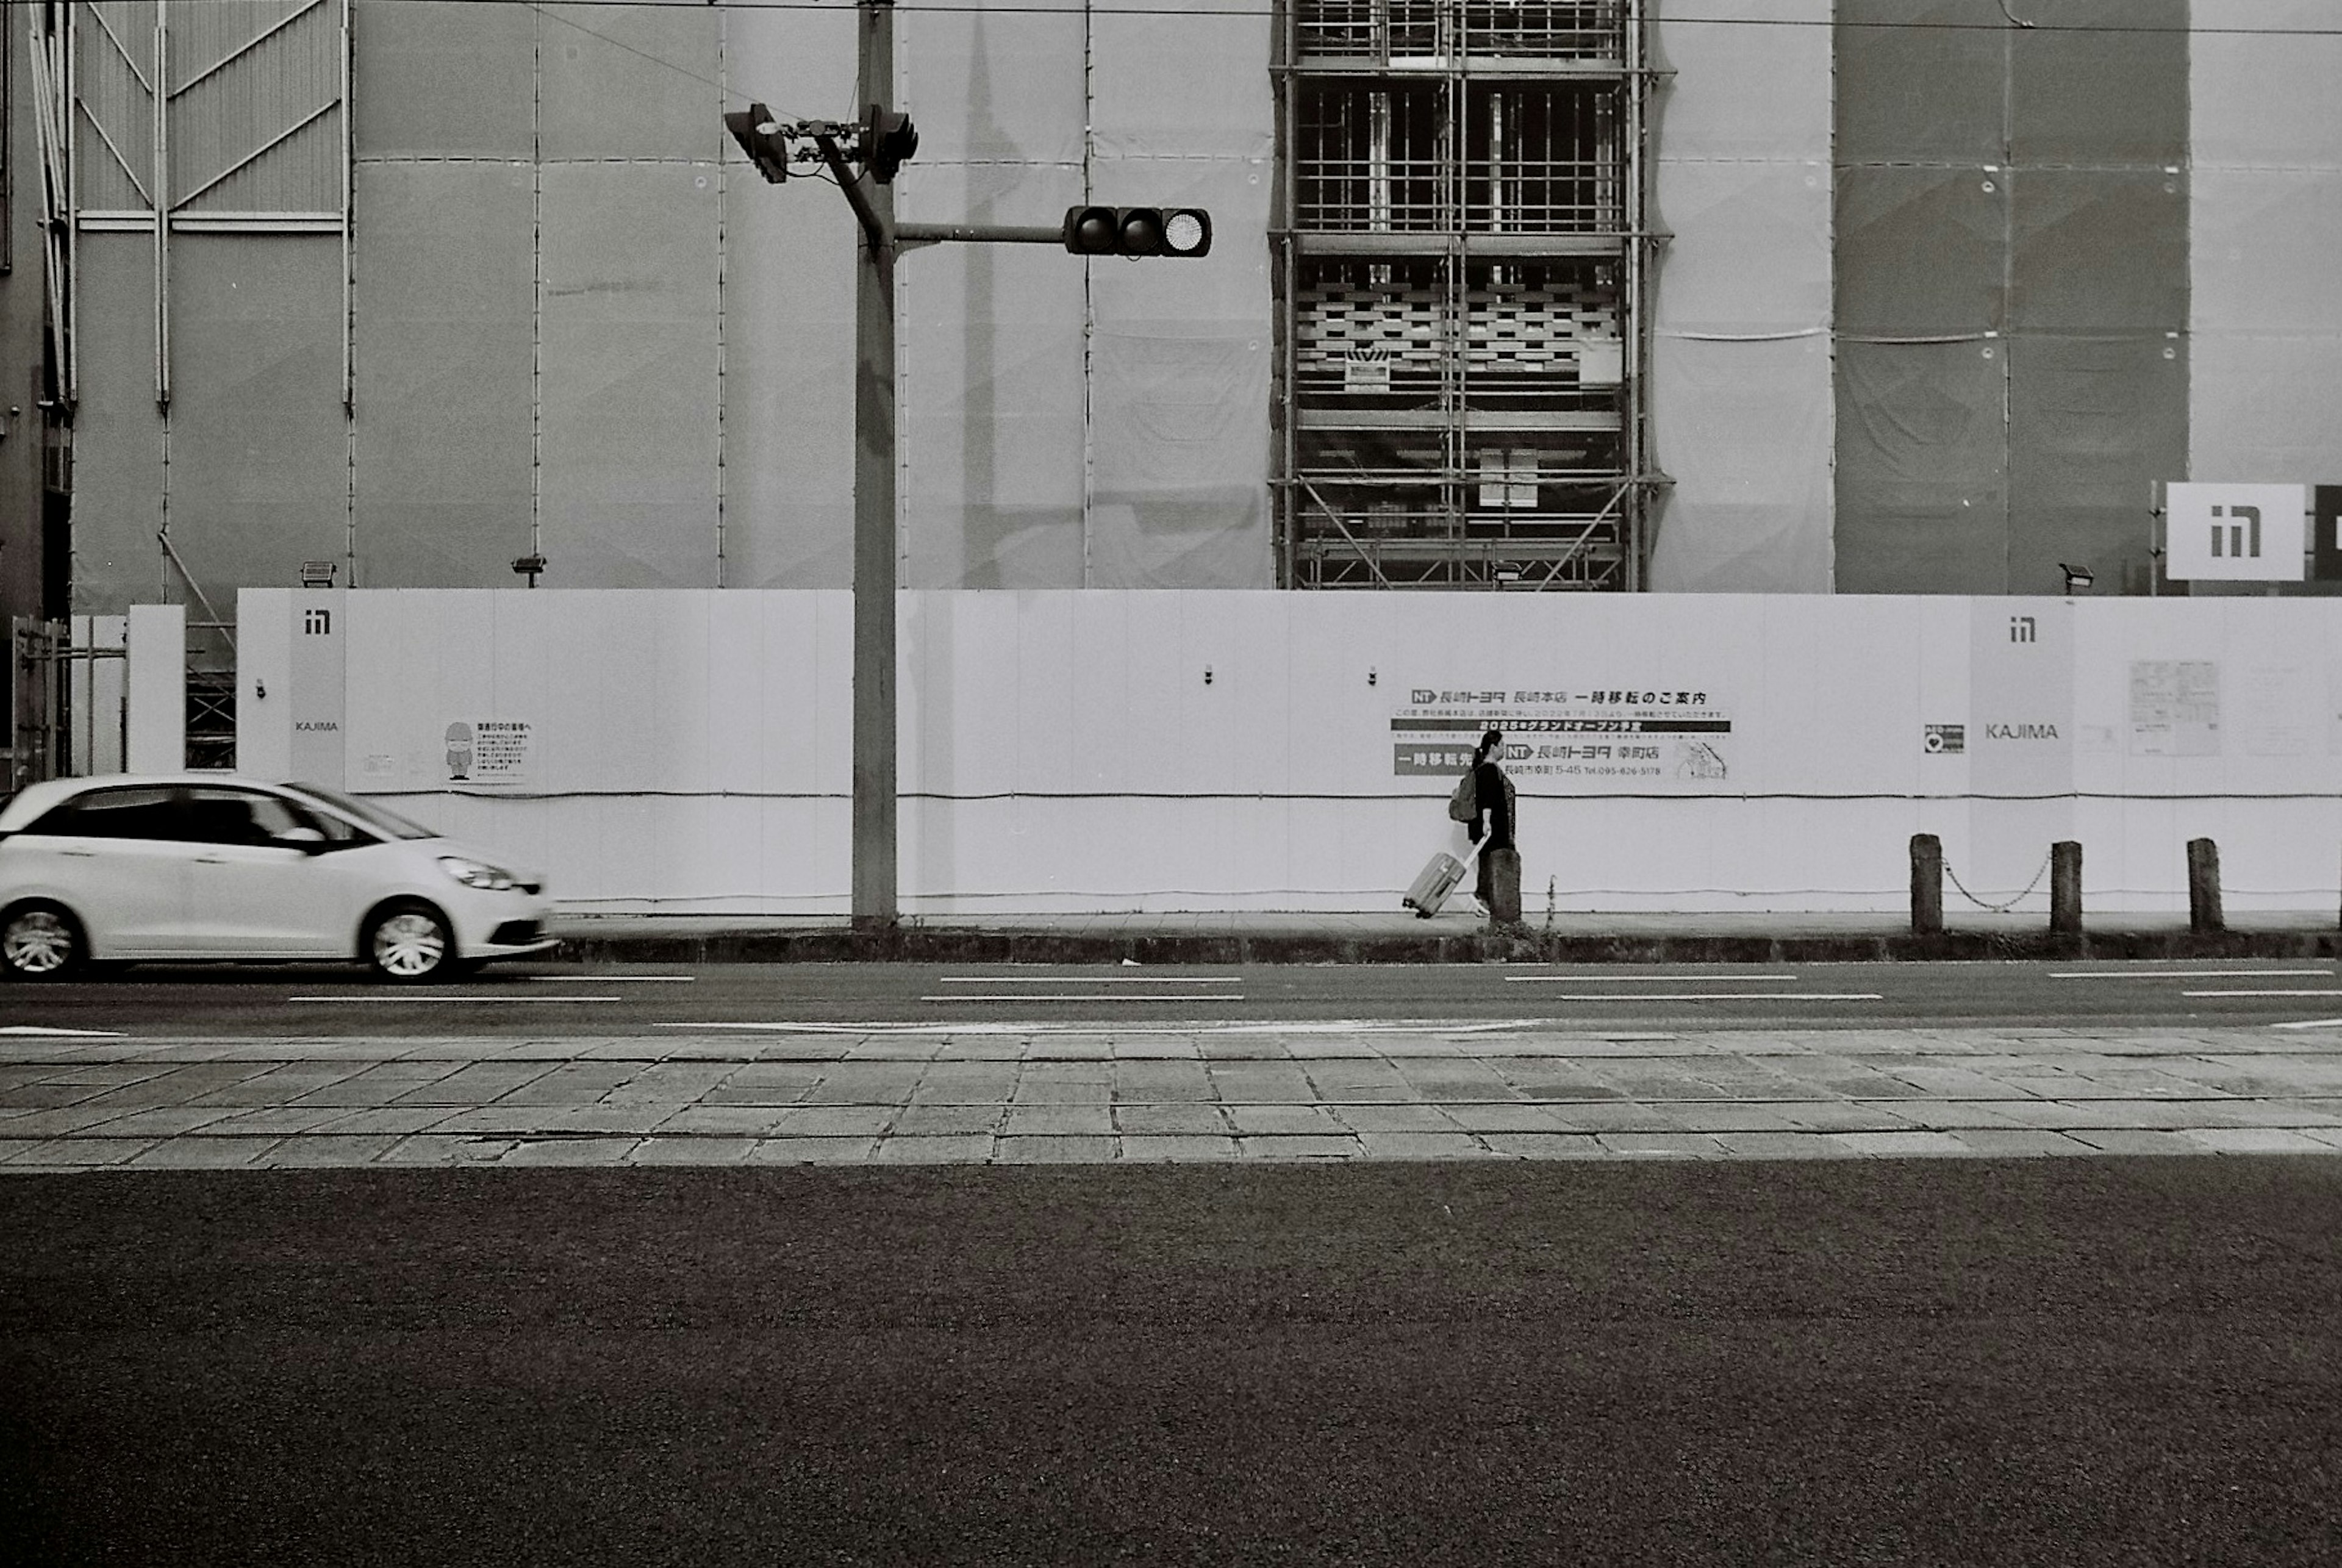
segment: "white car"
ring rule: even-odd
[[[493,854],[457,843],[368,802],[308,784],[275,784],[213,773],[163,775],[103,775],[33,784],[0,807],[0,973],[26,980],[63,976],[85,960],[360,960],[392,981],[420,982],[550,947],[542,876],[500,864]]]

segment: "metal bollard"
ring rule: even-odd
[[[1508,926],[1519,924],[1522,919],[1520,889],[1521,864],[1517,849],[1504,848],[1489,851],[1487,854],[1488,885],[1487,894],[1491,924]]]
[[[2217,846],[2215,841],[2207,837],[2191,840],[2187,845],[2190,932],[2198,934],[2216,933],[2225,929]]]
[[[2051,907],[2050,930],[2055,934],[2079,934],[2082,928],[2082,844],[2077,841],[2057,841],[2051,845]]]
[[[1943,896],[1943,852],[1939,836],[1929,834],[1914,834],[1909,841],[1910,866],[1910,907],[1911,931],[1916,934],[1937,934],[1944,930]]]

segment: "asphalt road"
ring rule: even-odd
[[[2020,1026],[2145,1028],[2342,1022],[2342,964],[2309,962],[1887,963],[1758,966],[1564,966],[1537,964],[1098,966],[870,964],[508,965],[456,984],[414,989],[381,985],[347,968],[122,969],[80,983],[0,990],[0,1026],[231,1036],[443,1035],[610,1036],[714,1025],[750,1029],[806,1024],[1080,1021],[1157,1024],[1176,1021],[1537,1020],[1562,1030],[1657,1028],[1851,1029]]]
[[[1736,1164],[100,1174],[0,1181],[0,1537],[17,1563],[2333,1563],[2342,1553],[2342,1160],[2203,1159]]]

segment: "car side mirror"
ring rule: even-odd
[[[313,826],[295,826],[285,830],[275,835],[275,842],[285,846],[296,848],[311,854],[321,853],[327,845],[328,841],[322,831]]]

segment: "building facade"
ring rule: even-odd
[[[2167,479],[2342,480],[2342,121],[2327,112],[2342,31],[2321,0],[1295,0],[1253,8],[1178,0],[1133,9],[972,3],[899,18],[896,95],[922,138],[896,188],[904,219],[1046,225],[1084,201],[1209,207],[1216,239],[1203,261],[1082,259],[1045,245],[936,245],[898,267],[901,579],[915,588],[1479,586],[1739,592],[2055,593],[2068,562],[2116,592],[2153,589],[2153,488]],[[754,97],[786,115],[854,118],[854,8],[375,0],[111,0],[8,8],[7,265],[0,288],[0,611],[49,615],[167,599],[224,622],[239,587],[296,583],[306,563],[359,587],[513,585],[519,556],[560,587],[841,587],[850,579],[854,218],[817,179],[764,185],[726,136],[719,115]]]

